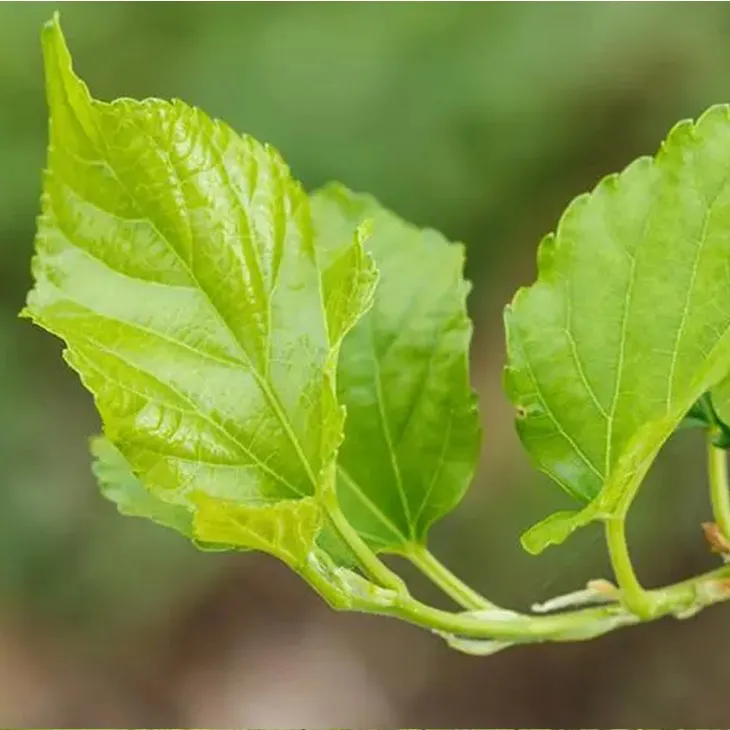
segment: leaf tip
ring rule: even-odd
[[[54,63],[70,61],[70,55],[60,23],[60,15],[57,10],[51,18],[43,24],[41,32],[41,42],[46,68],[46,72],[48,75],[50,65]]]
[[[532,555],[537,555],[543,552],[549,546],[562,544],[572,532],[576,529],[575,518],[578,513],[574,511],[561,511],[551,515],[531,527],[523,533],[520,539],[523,548]]]
[[[538,555],[551,545],[559,545],[566,541],[569,536],[578,529],[599,518],[601,513],[601,505],[598,500],[594,500],[581,510],[565,510],[556,512],[531,527],[523,533],[520,540],[523,548],[532,555]]]
[[[84,82],[74,73],[72,57],[60,24],[60,17],[57,11],[51,19],[43,25],[41,35],[46,93],[51,118],[69,112],[86,129],[83,119],[84,109],[90,102],[90,94]]]
[[[22,319],[33,320],[33,315],[27,303],[18,313],[18,318]]]
[[[45,39],[46,34],[52,34],[53,32],[60,31],[60,12],[57,10],[53,12],[53,13],[50,19],[45,22],[42,27],[42,35]]]

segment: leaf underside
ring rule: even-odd
[[[143,486],[142,482],[132,473],[128,464],[120,452],[104,438],[98,437],[91,441],[91,451],[94,457],[93,471],[99,483],[102,493],[106,498],[115,503],[121,514],[130,516],[147,518],[162,526],[170,528],[189,538],[194,539],[192,513],[184,506],[166,502],[158,498]]]
[[[583,514],[564,514],[529,532],[526,547],[535,552],[566,537],[576,527],[592,519],[609,516],[625,496],[637,487],[663,444],[695,402],[727,375],[730,368],[730,113],[726,105],[711,108],[696,124],[684,121],[674,128],[654,159],[640,158],[622,173],[605,178],[592,193],[578,197],[564,213],[556,232],[543,239],[538,256],[538,281],[519,292],[505,313],[508,344],[507,391],[518,412],[517,431],[535,463],[581,503],[592,502]]]

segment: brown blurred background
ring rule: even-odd
[[[464,505],[433,531],[432,550],[459,574],[498,602],[520,608],[609,573],[599,533],[590,529],[535,559],[521,552],[518,533],[568,500],[549,480],[533,471],[518,444],[500,381],[504,355],[501,309],[517,287],[533,280],[536,244],[572,198],[640,154],[652,153],[673,123],[730,98],[730,5],[695,3],[334,4],[84,3],[62,4],[62,21],[79,70],[97,96],[178,96],[277,146],[309,188],[333,179],[375,195],[405,217],[468,243],[474,321],[473,381],[481,397],[485,436],[479,475]],[[5,2],[0,7],[0,724],[6,727],[256,727],[309,726],[716,727],[730,724],[730,607],[718,607],[686,622],[667,621],[628,630],[586,644],[528,647],[481,659],[459,656],[426,633],[388,619],[331,613],[299,579],[269,557],[201,555],[180,538],[144,521],[121,517],[100,497],[90,473],[86,439],[99,428],[90,397],[60,359],[58,341],[16,318],[30,284],[29,267],[47,131],[38,31],[56,6]],[[647,583],[669,582],[713,565],[698,526],[708,515],[701,439],[690,431],[671,439],[631,517],[631,536],[641,576]],[[442,600],[415,582],[422,596]]]

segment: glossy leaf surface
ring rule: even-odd
[[[304,506],[246,512],[316,495],[325,488],[342,435],[344,413],[336,399],[334,378],[339,342],[370,303],[377,273],[362,249],[361,232],[351,229],[337,260],[319,270],[307,197],[275,151],[180,102],[118,100],[110,104],[93,100],[74,72],[57,20],[45,26],[43,40],[51,121],[48,161],[33,269],[35,284],[24,313],[66,342],[65,357],[94,395],[107,435],[154,497],[193,510],[205,497],[224,500],[240,525],[247,514],[256,523],[250,547],[272,547],[280,557],[307,543],[263,537],[262,515],[274,514],[277,530],[284,514],[304,510]],[[197,515],[194,532],[204,532],[207,540],[222,530],[218,513],[213,528]]]
[[[285,500],[265,506],[252,506],[210,497],[203,492],[192,496],[196,506],[194,521],[194,533],[198,540],[212,544],[220,544],[266,552],[278,558],[294,569],[301,569],[306,563],[307,557],[314,548],[322,526],[323,518],[322,511],[315,496],[294,500]]]

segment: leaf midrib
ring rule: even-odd
[[[317,480],[288,419],[286,418],[278,398],[252,363],[239,338],[225,317],[213,303],[208,293],[202,286],[198,278],[173,244],[159,229],[143,207],[143,217],[158,235],[182,266],[203,296],[221,325],[227,330],[232,337],[261,390],[268,401],[276,417],[280,422],[296,453],[314,490],[317,488]],[[98,127],[93,101],[86,91],[85,97],[90,101],[91,115],[96,132],[95,139],[89,140],[103,158],[99,161],[105,165],[113,177],[119,184],[137,209],[140,210],[139,202],[119,176],[109,161],[104,138]],[[62,85],[68,107],[76,115],[75,110],[69,99],[65,79]],[[119,220],[126,220],[117,214],[109,213]],[[104,149],[99,149],[98,140],[101,140]]]
[[[687,316],[689,310],[697,272],[707,239],[707,228],[712,215],[713,206],[728,183],[727,179],[710,201],[705,201],[706,209],[704,216],[699,242],[696,248],[690,280],[685,297],[680,324],[678,328],[668,377],[668,387],[666,401],[666,408],[669,413],[672,400],[677,359]]]
[[[176,394],[179,398],[190,406],[189,415],[193,415],[201,418],[223,434],[245,454],[250,456],[255,465],[278,480],[282,484],[300,497],[307,496],[280,474],[270,468],[223,426],[217,423],[206,414],[195,406],[186,395],[169,383],[162,383],[157,376],[129,361],[117,352],[106,347],[92,338],[82,335],[75,335],[74,339],[86,340],[91,346],[113,357],[117,358],[131,368],[142,372]],[[95,365],[79,350],[75,348],[74,353],[79,357],[87,361],[90,367],[121,388],[137,395],[148,402],[156,402],[148,394],[142,393],[130,385],[122,382],[101,370]],[[225,465],[194,459],[195,463],[214,465],[218,467],[226,466],[234,469],[234,465]],[[94,316],[113,321],[120,321],[102,316],[92,310],[86,310],[92,312]],[[83,305],[70,298],[69,300],[86,309]],[[175,459],[181,458],[173,454],[166,454]],[[183,409],[176,408],[178,412],[186,413]],[[173,408],[169,404],[166,408]],[[128,323],[121,321],[122,325]]]
[[[701,258],[707,242],[707,227],[718,199],[730,184],[730,179],[726,177],[710,200],[704,200],[705,209],[698,243],[693,256],[691,276],[686,291],[679,325],[675,336],[671,362],[667,377],[666,413],[670,412],[677,359],[679,355],[681,339]],[[639,243],[635,254],[631,255],[632,264],[624,318],[622,325],[622,334],[620,352],[620,367],[610,415],[609,424],[605,447],[606,459],[606,475],[610,473],[610,460],[612,452],[612,435],[623,372],[624,354],[631,297],[635,280],[636,261],[653,223],[656,210],[652,207],[648,213]],[[730,330],[730,319],[725,331],[718,337],[712,352]]]
[[[374,370],[374,379],[376,399],[384,437],[388,449],[396,486],[407,523],[412,531],[413,527],[410,514],[410,508],[402,480],[398,459],[394,447],[390,430],[390,425],[384,405],[384,397],[380,364],[376,345],[374,317],[371,312],[370,323],[371,347]]]
[[[624,355],[627,332],[627,325],[636,275],[636,260],[644,245],[656,214],[655,208],[652,207],[647,214],[643,229],[635,253],[631,253],[620,247],[629,256],[631,263],[622,323],[616,381],[610,412],[607,418],[607,428],[604,445],[605,467],[603,474],[598,470],[582,449],[580,449],[557,420],[544,399],[530,363],[526,348],[522,346],[524,357],[537,394],[544,406],[548,415],[563,436],[571,445],[575,452],[593,472],[603,480],[610,474],[614,423],[624,372]],[[704,201],[705,209],[698,244],[694,253],[690,280],[687,286],[682,313],[672,349],[672,358],[667,378],[668,386],[666,405],[666,412],[670,413],[673,391],[673,385],[677,359],[679,355],[681,339],[689,308],[699,265],[707,240],[707,228],[717,201],[722,194],[730,185],[730,180],[726,178],[710,201]],[[575,348],[572,353],[580,372],[584,388],[601,413],[605,413],[596,398],[595,393],[583,373]],[[730,322],[718,339],[706,359],[713,353],[730,330]],[[572,333],[566,326],[566,333],[570,341],[573,341]],[[567,291],[568,306],[570,306],[570,297]]]
[[[408,536],[404,535],[401,531],[391,519],[369,498],[360,485],[339,462],[336,469],[340,475],[358,497],[363,505],[375,516],[379,519],[382,524],[392,531],[392,533],[404,543],[410,542]],[[378,542],[383,542],[381,537]]]
[[[253,364],[241,340],[225,316],[214,304],[207,290],[203,287],[194,271],[187,263],[173,244],[157,227],[145,210],[145,217],[188,273],[221,324],[230,334],[242,355],[242,359],[252,374],[282,426],[305,470],[307,476],[315,491],[317,487],[317,480],[278,398],[264,377]],[[250,234],[250,243],[256,265],[256,274],[261,286],[267,305],[267,320],[269,324],[267,333],[267,356],[271,343],[271,293],[267,296],[263,282],[263,274],[260,257],[257,247],[253,242],[254,237]],[[216,152],[220,170],[232,194],[232,207],[238,209],[238,220],[242,216],[250,231],[250,227],[246,211],[241,204],[237,193],[231,183],[220,152],[212,142],[208,146]],[[131,118],[151,145],[159,151],[178,181],[179,177],[172,162],[156,141],[136,123],[136,118]],[[132,196],[130,192],[106,159],[104,162],[137,207],[137,198]],[[183,216],[189,229],[192,250],[194,242],[187,214],[187,208],[183,207]],[[270,363],[266,361],[267,370]]]

